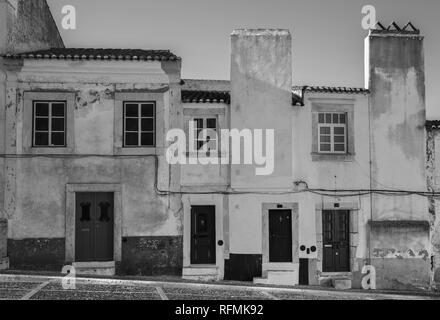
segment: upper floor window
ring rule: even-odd
[[[124,126],[123,130],[124,134],[124,147],[155,147],[156,135],[156,124],[155,120],[156,116],[156,107],[154,102],[124,102],[123,110],[124,120]]]
[[[218,147],[217,126],[217,118],[195,118],[191,121],[193,121],[195,125],[193,129],[194,129],[194,150],[200,151],[204,145],[205,147],[205,151],[210,153],[213,152],[217,152]],[[205,134],[203,134],[202,130],[206,130]]]
[[[66,101],[33,101],[33,147],[66,147]]]
[[[347,153],[347,117],[346,113],[318,113],[318,121],[319,153]]]

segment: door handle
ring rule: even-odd
[[[334,246],[330,245],[324,245],[325,248],[332,248]]]

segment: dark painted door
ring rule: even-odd
[[[292,231],[291,210],[269,210],[269,262],[292,262]]]
[[[76,225],[75,248],[75,260],[78,262],[101,261],[113,261],[113,249],[114,207],[113,193],[76,193]]]
[[[191,264],[216,264],[215,225],[215,206],[192,206],[191,211]]]
[[[328,211],[323,211],[323,272],[341,272],[350,271],[349,264],[349,211],[343,211],[339,210],[335,211],[330,210]]]

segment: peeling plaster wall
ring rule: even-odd
[[[223,190],[229,183],[229,164],[221,164],[220,159],[218,159],[218,164],[213,164],[205,165],[200,163],[194,164],[186,164],[181,166],[182,174],[182,186],[187,187],[196,188],[200,187],[201,192],[207,187],[217,187]],[[222,103],[183,103],[183,110],[184,114],[183,119],[183,130],[185,131],[187,139],[186,144],[187,148],[187,152],[189,152],[189,145],[192,141],[189,141],[189,122],[195,118],[216,118],[218,130],[218,151],[221,151],[221,129],[230,129],[229,118],[229,105]],[[207,89],[214,89],[210,85]],[[221,156],[221,153],[216,155]]]
[[[373,32],[366,38],[367,84],[371,92],[370,98],[372,189],[389,189],[426,191],[426,141],[424,125],[426,120],[425,111],[425,83],[423,37],[413,34],[390,34]],[[379,228],[370,234],[371,263],[377,268],[378,286],[382,288],[422,287],[427,288],[431,284],[429,280],[431,248],[429,241],[429,230],[422,234],[409,229],[403,225],[395,224],[392,231],[388,228]],[[376,195],[372,198],[372,219],[374,223],[386,223],[396,221],[430,222],[429,199],[417,195],[399,196]],[[406,242],[404,246],[400,245],[402,241]]]
[[[0,54],[9,53],[16,53],[35,50],[46,49],[52,47],[64,47],[64,44],[49,8],[45,0],[0,0]],[[15,163],[3,158],[0,159],[0,181],[0,219],[7,218],[5,211],[14,207],[14,203],[9,196],[15,189],[15,185],[8,177],[14,176],[15,172]],[[0,133],[0,153],[3,154],[11,148],[5,148],[5,132],[10,129],[11,122],[6,123],[4,110],[11,107],[11,101],[16,100],[10,97],[14,95],[14,88],[7,88],[6,81],[8,74],[4,66],[2,57],[0,60],[0,111]],[[0,264],[6,253],[6,242],[2,238],[6,238],[7,228],[5,223],[0,235]],[[14,81],[14,75],[9,75],[9,81]],[[11,192],[4,192],[7,190]]]
[[[51,47],[64,47],[64,44],[49,8],[45,0],[0,0],[0,55],[7,52],[16,53],[34,50],[47,49]]]
[[[369,42],[369,84],[371,92],[371,139],[372,161],[372,188],[379,189],[426,190],[425,165],[425,91],[424,62],[423,41],[421,37],[401,36],[387,36],[371,35],[365,40]],[[373,200],[374,206],[374,219],[383,220],[392,219],[415,220],[428,220],[427,200],[417,196],[402,198],[398,197],[388,198],[381,196],[375,196]]]
[[[123,256],[130,260],[138,247],[131,248],[130,244],[137,244],[132,238],[148,241],[148,237],[155,237],[156,241],[167,243],[166,237],[173,237],[173,248],[181,246],[182,224],[180,196],[159,196],[155,190],[156,173],[158,188],[165,190],[175,190],[180,183],[180,167],[169,166],[165,159],[166,142],[161,140],[156,149],[139,155],[119,156],[115,155],[115,92],[162,92],[164,107],[162,111],[162,132],[156,132],[161,138],[169,128],[178,126],[181,121],[180,100],[180,63],[176,62],[177,67],[158,62],[109,62],[105,65],[95,62],[79,63],[62,61],[25,61],[23,66],[17,73],[17,82],[7,82],[6,113],[8,130],[6,141],[6,151],[17,156],[6,159],[5,211],[9,221],[8,237],[14,247],[19,247],[20,241],[26,239],[61,239],[65,238],[66,196],[66,184],[120,184],[122,188],[122,236],[125,240]],[[74,92],[74,122],[67,124],[67,130],[74,130],[74,145],[72,154],[50,155],[28,155],[23,144],[26,124],[24,118],[24,92]],[[173,260],[171,269],[175,274],[179,264]],[[174,259],[181,259],[177,249]],[[155,168],[157,155],[159,168]],[[155,253],[153,257],[161,256]]]
[[[238,164],[231,166],[231,186],[235,188],[266,189],[282,189],[291,187],[292,164],[292,133],[291,105],[292,71],[291,34],[286,30],[274,30],[252,29],[250,30],[237,30],[232,33],[231,39],[231,128],[240,130],[245,129],[275,129],[274,136],[275,151],[274,158],[274,172],[269,175],[256,176],[255,169],[259,166],[254,163],[252,165]],[[241,154],[245,151],[242,143]]]

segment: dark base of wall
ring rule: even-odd
[[[36,239],[28,239],[18,240],[8,239],[7,250],[9,259],[10,269],[25,270],[33,270],[56,271],[61,272],[63,265],[64,267],[65,253],[65,238],[59,238],[49,239],[47,238],[40,238]]]
[[[430,261],[422,259],[410,258],[405,258],[401,259],[397,258],[373,258],[371,262],[376,270],[376,279],[377,289],[408,290],[419,290],[424,288],[427,289],[430,284]]]
[[[149,236],[147,237],[124,237],[122,240],[122,261],[118,263],[117,270],[117,274],[138,275],[181,275],[183,263],[183,236]]]
[[[230,258],[227,260],[225,260],[225,272],[224,279],[227,280],[248,281],[252,281],[254,277],[262,277],[262,254],[230,254]]]

